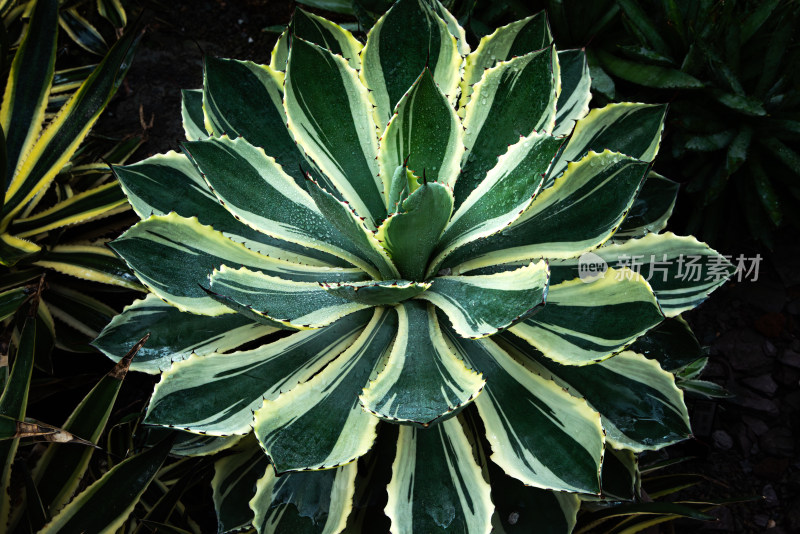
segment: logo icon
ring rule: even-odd
[[[604,277],[608,269],[608,265],[603,258],[596,254],[588,251],[579,257],[578,266],[578,275],[582,282],[587,283],[592,283]]]

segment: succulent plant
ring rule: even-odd
[[[144,422],[205,435],[203,454],[226,449],[213,484],[221,532],[253,524],[258,532],[369,530],[363,511],[386,489],[385,511],[393,532],[488,532],[492,525],[510,531],[533,523],[559,532],[572,529],[581,495],[601,495],[600,471],[606,449],[638,451],[660,448],[689,436],[688,414],[673,374],[629,347],[663,321],[697,305],[733,271],[729,262],[695,238],[661,234],[674,202],[674,183],[648,171],[659,146],[665,106],[623,103],[589,111],[590,79],[582,50],[555,51],[543,15],[500,28],[471,52],[457,21],[439,3],[399,0],[371,29],[363,46],[351,33],[320,17],[298,10],[274,49],[270,65],[206,57],[202,90],[184,92],[183,116],[187,139],[181,149],[114,170],[141,221],[110,245],[152,293],[115,317],[94,344],[114,360],[145,332],[152,334],[132,368],[161,375]],[[587,260],[607,266],[602,276],[585,276]],[[519,522],[507,512],[516,505],[535,508]],[[691,256],[698,277],[686,277],[683,256]],[[391,463],[388,486],[380,477]]]
[[[106,164],[97,159],[123,163],[142,142],[137,138],[124,139],[109,150],[87,136],[124,79],[141,33],[134,29],[116,43],[98,65],[65,70],[56,70],[59,6],[57,0],[40,0],[30,4],[30,16],[3,81],[4,93],[0,114],[0,174],[5,190],[0,206],[0,317],[4,322],[0,340],[0,350],[7,355],[9,346],[17,346],[23,323],[14,319],[14,314],[38,287],[41,277],[48,274],[37,310],[37,338],[35,364],[39,368],[52,373],[51,353],[54,345],[74,351],[90,351],[89,343],[116,312],[83,290],[100,287],[143,289],[124,264],[99,239],[103,228],[85,224],[129,210],[124,194]],[[4,58],[8,50],[2,49],[0,56]]]

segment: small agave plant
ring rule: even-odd
[[[152,336],[132,368],[162,375],[147,409],[146,422],[206,436],[193,445],[199,455],[231,447],[219,462],[213,485],[221,532],[253,525],[258,532],[382,531],[358,511],[383,493],[392,532],[490,532],[526,528],[571,531],[581,498],[602,498],[600,476],[604,458],[664,447],[691,434],[682,392],[657,361],[627,348],[662,322],[696,306],[734,270],[724,258],[693,238],[660,233],[672,209],[675,184],[648,171],[659,146],[665,107],[623,103],[589,111],[590,79],[582,50],[555,51],[543,14],[500,28],[471,52],[459,23],[437,2],[400,0],[370,29],[364,45],[335,23],[299,10],[274,49],[270,65],[206,57],[203,90],[184,92],[183,116],[187,139],[182,149],[114,170],[141,221],[110,245],[152,292],[113,320],[94,344],[115,360],[147,330]],[[593,261],[608,264],[603,277],[579,277],[589,250]],[[382,464],[391,465],[388,485],[376,482]],[[697,276],[686,277],[683,256],[691,257]]]

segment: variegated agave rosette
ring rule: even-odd
[[[543,14],[498,29],[471,52],[459,23],[437,1],[399,0],[370,30],[364,45],[336,24],[299,10],[274,49],[270,65],[206,57],[203,90],[184,92],[185,154],[172,152],[114,170],[141,220],[111,245],[152,293],[124,310],[94,343],[113,359],[146,330],[153,335],[132,368],[162,375],[150,402],[145,422],[203,435],[181,451],[209,453],[237,444],[218,464],[214,486],[221,531],[253,524],[258,532],[337,532],[364,519],[355,510],[382,488],[367,490],[373,472],[353,461],[367,454],[379,435],[392,442],[376,461],[392,465],[385,510],[393,532],[489,532],[494,511],[523,500],[559,532],[573,528],[580,495],[599,496],[602,458],[662,447],[690,435],[687,411],[673,375],[628,346],[663,321],[697,305],[732,272],[731,265],[701,242],[661,232],[672,209],[676,184],[648,171],[659,145],[665,106],[623,103],[589,111],[590,81],[583,50],[555,51]],[[586,284],[578,275],[581,255],[590,250],[610,266],[603,277]],[[696,280],[681,276],[679,255],[694,255],[702,276]],[[653,256],[663,263],[644,263],[637,277],[624,258]],[[519,485],[507,502],[497,497],[512,484]],[[723,274],[709,281],[712,265]]]

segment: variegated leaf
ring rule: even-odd
[[[418,298],[431,302],[446,314],[455,331],[461,336],[467,338],[478,338],[491,335],[532,314],[534,310],[544,304],[548,289],[549,269],[545,260],[515,270],[489,275],[467,276],[442,276],[433,279],[430,289],[421,294]]]
[[[560,93],[559,70],[557,55],[553,46],[543,50],[526,54],[498,64],[484,73],[479,83],[474,86],[474,93],[464,110],[465,144],[466,150],[462,158],[462,171],[454,187],[457,209],[478,186],[491,169],[497,165],[499,157],[508,151],[509,146],[536,132],[549,133],[553,130],[556,114],[556,103]]]
[[[294,137],[346,201],[350,203],[361,217],[365,217],[370,228],[375,228],[376,222],[387,215],[376,157],[378,150],[377,135],[371,117],[371,110],[366,88],[360,83],[357,73],[343,58],[304,40],[293,37],[286,72],[284,105],[287,113],[289,128]]]
[[[550,170],[544,187],[549,187],[555,178],[565,171],[570,162],[579,161],[591,152],[606,151],[617,152],[644,162],[651,162],[658,152],[666,109],[666,105],[657,105],[626,103],[615,103],[591,111],[583,118],[578,120],[568,143]]]
[[[56,245],[49,249],[37,259],[34,265],[51,269],[57,272],[89,281],[117,286],[138,291],[144,291],[143,287],[123,262],[110,250],[104,246],[84,245]]]
[[[15,175],[16,169],[33,147],[41,131],[49,92],[54,76],[58,30],[58,4],[56,0],[40,0],[34,4],[27,30],[14,55],[7,81],[0,111],[0,125],[5,135],[5,178],[10,182]]]
[[[144,299],[136,301],[114,317],[91,344],[116,362],[125,354],[131,345],[145,333],[150,333],[150,337],[131,365],[131,370],[156,374],[169,368],[174,362],[186,359],[193,354],[201,356],[214,352],[226,352],[275,332],[277,328],[253,322],[239,314],[230,314],[220,317],[210,317],[182,312],[150,293]]]
[[[291,175],[302,188],[305,179],[301,167],[313,173],[315,178],[324,179],[308,161],[286,126],[286,115],[283,104],[283,75],[270,67],[256,64],[252,62],[213,58],[207,55],[204,62],[203,107],[205,128],[215,136],[244,137],[249,143],[262,149],[276,160],[286,174]]]
[[[340,201],[314,181],[308,181],[307,186],[308,191],[325,219],[347,239],[351,242],[353,247],[359,251],[362,257],[368,259],[371,265],[360,262],[359,266],[375,279],[385,279],[400,278],[400,273],[375,235],[365,224],[365,218],[357,215],[347,203]]]
[[[558,52],[561,82],[561,91],[557,103],[556,126],[552,133],[556,136],[567,136],[573,131],[575,123],[586,116],[589,111],[589,103],[591,99],[591,80],[585,51],[581,49],[576,50],[564,50]]]
[[[405,166],[417,176],[425,176],[426,180],[437,181],[452,186],[460,170],[460,162],[464,150],[463,141],[463,132],[458,117],[446,98],[439,90],[434,81],[432,72],[426,67],[408,91],[397,104],[396,111],[383,134],[378,155],[383,186],[386,193],[390,191],[390,182],[397,166]],[[389,202],[387,206],[390,214],[394,206]]]
[[[682,317],[678,316],[666,320],[656,327],[638,339],[630,346],[630,350],[649,358],[656,360],[663,369],[674,373],[684,367],[704,357],[704,351],[687,322]]]
[[[359,280],[363,278],[363,272],[357,269],[344,269],[309,266],[276,259],[255,252],[238,243],[232,241],[210,227],[200,224],[196,218],[188,219],[172,213],[165,216],[154,215],[132,227],[111,244],[112,249],[124,259],[142,282],[154,293],[182,311],[213,316],[233,312],[229,308],[218,302],[206,293],[204,288],[208,287],[208,277],[214,269],[224,265],[234,269],[245,266],[276,276],[299,281],[332,281]]]
[[[565,365],[586,365],[603,360],[621,351],[649,329],[662,321],[664,317],[647,282],[637,277],[628,269],[608,269],[603,277],[588,283],[579,278],[555,284],[551,281],[546,306],[534,316],[512,327],[510,331],[541,351],[546,357]]]
[[[358,400],[358,395],[366,384],[375,366],[388,353],[397,331],[397,316],[391,308],[376,308],[370,321],[352,345],[321,372],[310,380],[282,394],[276,399],[266,401],[255,413],[254,427],[255,433],[278,473],[299,470],[331,468],[348,463],[365,454],[373,445],[379,420],[371,414],[363,410]]]
[[[242,138],[232,139],[225,136],[212,140],[189,142],[183,146],[193,160],[213,193],[219,201],[235,218],[262,233],[312,249],[336,256],[367,271],[372,270],[371,264],[351,241],[331,226],[310,195],[282,170],[275,160]]]
[[[428,271],[428,275],[434,274],[442,263],[453,251],[467,244],[495,234],[514,222],[530,205],[540,188],[545,174],[561,144],[561,140],[545,134],[534,134],[529,138],[521,139],[499,158],[497,164],[485,177],[476,189],[471,192],[452,217],[436,248],[437,253]]]
[[[124,193],[117,182],[112,182],[78,193],[50,207],[31,216],[19,219],[12,222],[10,229],[16,236],[23,238],[29,238],[51,230],[96,219],[113,215],[129,209]]]
[[[255,497],[249,502],[254,514],[253,524],[258,534],[277,534],[287,532],[302,534],[337,534],[343,530],[353,505],[353,494],[357,469],[355,462],[337,469],[292,473],[277,476],[272,468],[268,469],[264,477],[257,482]]]
[[[498,63],[548,47],[552,41],[552,36],[549,29],[544,10],[534,15],[498,28],[491,35],[483,36],[476,50],[466,57],[463,78],[461,82],[461,94],[459,107],[463,110],[469,101],[473,91],[473,86],[480,81],[486,70],[492,68]]]
[[[439,17],[426,0],[400,0],[393,5],[376,23],[369,31],[366,44],[362,52],[362,68],[360,75],[365,86],[371,91],[370,96],[375,107],[373,120],[381,132],[386,128],[398,103],[427,66],[431,71],[435,82],[451,104],[455,103],[460,75],[459,66],[462,60],[455,37],[450,33],[446,22]]]
[[[578,163],[572,163],[553,186],[539,193],[526,211],[501,233],[456,250],[443,264],[459,273],[483,267],[516,261],[526,262],[531,258],[571,258],[596,248],[610,238],[621,223],[634,200],[647,169],[647,164],[619,154],[606,151],[601,154],[591,153]]]
[[[291,37],[298,37],[327,49],[333,53],[344,57],[352,68],[358,71],[361,67],[360,54],[363,46],[349,31],[334,23],[324,18],[297,8],[294,12],[289,28]]]
[[[20,161],[13,179],[9,182],[2,211],[2,221],[0,227],[6,227],[12,218],[23,209],[28,202],[47,188],[51,182],[73,155],[119,87],[131,63],[133,53],[141,35],[138,31],[131,31],[116,43],[92,73],[49,123],[31,148],[24,160]]]
[[[317,281],[292,281],[243,268],[235,269],[224,265],[212,273],[210,280],[210,291],[228,298],[270,320],[294,328],[302,329],[323,327],[347,315],[370,306],[339,297],[327,291]]]
[[[283,259],[309,265],[345,267],[351,264],[329,254],[274,238],[255,230],[236,220],[230,212],[224,208],[210,191],[207,184],[189,159],[183,154],[169,153],[156,155],[135,164],[122,167],[114,165],[113,170],[136,213],[143,219],[153,215],[165,215],[173,211],[183,217],[197,217],[201,224],[209,225],[237,243],[242,243],[251,249],[274,258]]]
[[[679,188],[679,184],[654,172],[650,171],[638,195],[621,226],[614,235],[615,239],[634,237],[641,237],[649,233],[658,233],[664,229],[675,205]]]
[[[388,496],[385,513],[391,520],[391,534],[434,533],[451,533],[488,534],[491,530],[491,517],[494,506],[490,497],[490,486],[483,478],[480,467],[476,464],[471,445],[458,419],[453,418],[427,429],[400,425],[396,456],[392,468],[392,478],[387,488]]]
[[[445,342],[432,305],[418,300],[408,300],[395,307],[398,315],[398,325],[397,336],[383,368],[364,390],[360,398],[365,409],[384,419],[426,426],[443,417],[449,416],[473,400],[480,392],[485,382],[480,375],[469,369]]]
[[[627,268],[631,270],[631,276],[637,275],[649,283],[666,317],[674,317],[697,306],[706,299],[709,294],[725,283],[736,270],[731,261],[692,236],[678,236],[670,232],[662,234],[649,234],[641,238],[615,243],[596,249],[593,253],[610,267],[617,269]],[[577,277],[579,259],[551,262],[552,284]]]
[[[602,362],[588,366],[561,365],[531,349],[522,341],[504,333],[500,335],[501,343],[504,348],[524,359],[534,372],[543,377],[554,381],[573,395],[586,400],[593,409],[600,413],[607,442],[614,447],[630,449],[636,452],[659,449],[687,438],[690,434],[688,414],[683,398],[683,393],[675,384],[675,379],[672,374],[662,370],[657,363],[631,351],[625,351]]]
[[[267,470],[271,469],[267,457],[254,440],[249,435],[233,449],[230,454],[222,456],[214,462],[214,476],[211,482],[212,495],[218,523],[218,532],[222,534],[240,531],[249,527],[254,519],[254,514],[248,503],[255,497],[257,481],[264,477]]]
[[[460,355],[474,367],[484,373],[487,381],[484,393],[476,399],[476,405],[486,430],[486,434],[493,451],[491,459],[509,475],[526,484],[544,489],[599,494],[599,476],[604,444],[604,437],[599,415],[585,401],[571,396],[555,383],[542,377],[514,359],[491,339],[465,340],[450,330],[446,330],[448,340]],[[570,458],[567,463],[558,460],[565,457]]]
[[[576,494],[552,491],[529,486],[504,473],[502,469],[491,463],[489,469],[493,498],[496,508],[492,520],[493,534],[527,534],[531,532],[546,534],[571,534],[575,526],[581,501]]]
[[[361,312],[342,319],[324,329],[302,331],[252,350],[227,354],[213,353],[203,356],[194,356],[174,364],[162,377],[155,390],[149,404],[146,419],[146,423],[179,428],[214,435],[246,434],[250,431],[254,410],[262,405],[264,399],[274,399],[283,391],[287,391],[315,375],[355,341],[369,319],[370,312]]]
[[[208,138],[209,134],[206,130],[203,112],[203,89],[181,91],[182,99],[181,107],[182,123],[185,135],[187,140],[196,140]]]

